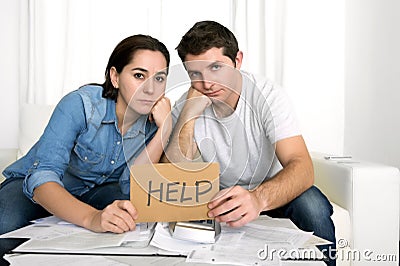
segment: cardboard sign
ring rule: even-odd
[[[160,222],[181,221],[200,220],[208,218],[207,214],[208,210],[207,203],[219,192],[219,167],[218,163],[162,163],[158,164],[136,165],[131,166],[130,185],[130,200],[138,211],[138,218],[135,222]]]

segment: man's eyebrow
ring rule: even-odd
[[[217,63],[221,64],[225,64],[221,61],[215,60],[217,61],[213,61],[206,67],[210,67]]]
[[[199,60],[202,61],[206,61],[210,62],[209,64],[204,67],[207,68],[208,68],[216,64],[225,64],[223,65],[227,64],[222,61],[218,60],[213,61],[205,60]],[[195,65],[193,64],[187,64],[188,68],[189,67],[192,65]]]

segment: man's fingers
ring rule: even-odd
[[[219,191],[211,200],[208,205],[208,208],[212,209],[219,205],[223,202],[225,201],[233,195],[229,192],[231,192],[231,188],[227,188]]]

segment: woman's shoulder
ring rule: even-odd
[[[87,96],[91,98],[102,98],[103,87],[101,85],[95,84],[86,84],[88,85],[84,85],[77,89],[75,92],[82,96]]]
[[[84,85],[66,94],[63,98],[68,98],[66,99],[75,98],[79,98],[88,97],[94,99],[98,98],[98,99],[102,98],[102,94],[103,88],[102,89],[101,85],[91,84],[87,84],[89,85]]]
[[[90,84],[89,85],[85,85],[75,90],[70,92],[61,99],[56,108],[57,109],[69,110],[69,112],[84,112],[86,116],[90,117],[93,113],[94,109],[96,112],[105,113],[107,108],[107,99],[102,97],[102,88],[100,85]]]

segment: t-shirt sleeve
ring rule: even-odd
[[[173,126],[174,128],[176,124],[180,114],[184,106],[187,97],[187,93],[189,92],[184,92],[181,97],[177,100],[172,108],[171,112],[172,118]]]
[[[263,91],[263,95],[265,100],[262,105],[262,121],[264,129],[270,139],[271,143],[275,143],[280,140],[291,137],[301,135],[301,131],[300,129],[298,120],[294,111],[293,105],[289,97],[286,92],[283,88],[271,83],[267,83],[266,86],[269,86],[269,89]]]

